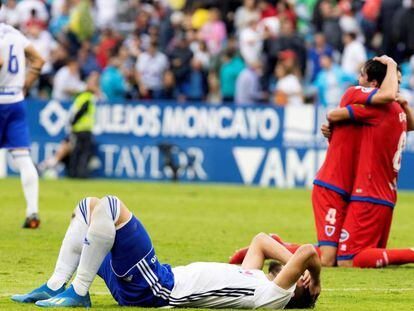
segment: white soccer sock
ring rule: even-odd
[[[89,289],[104,259],[111,249],[114,243],[116,231],[115,224],[119,217],[120,209],[120,205],[119,200],[114,197],[104,197],[95,208],[92,215],[90,224],[83,247],[76,277],[72,283],[75,291],[78,295],[85,296]]]
[[[90,210],[89,206],[91,198],[86,198],[81,200],[75,209],[71,222],[67,230],[61,246],[59,255],[56,263],[54,272],[46,284],[50,289],[55,290],[60,288],[69,281],[78,266],[82,250],[84,240],[86,236],[88,229]]]
[[[11,152],[14,162],[20,173],[21,181],[27,205],[26,216],[29,216],[34,213],[38,213],[38,174],[36,169],[31,158],[30,157],[29,150],[16,150]]]

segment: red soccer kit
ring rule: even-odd
[[[349,260],[362,250],[366,248],[385,248],[388,239],[392,217],[392,211],[396,203],[397,191],[397,178],[401,163],[401,157],[406,141],[407,122],[405,113],[397,101],[380,107],[365,107],[366,112],[362,118],[360,114],[361,109],[356,110],[354,105],[348,106],[351,116],[356,120],[364,120],[368,125],[363,126],[361,146],[357,172],[351,197],[351,202],[348,207],[346,218],[343,225],[343,229],[338,251],[338,260]]]
[[[312,201],[318,240],[319,246],[338,246],[341,230],[345,217],[345,212],[353,186],[359,157],[359,153],[361,141],[361,133],[363,125],[348,122],[346,123],[335,125],[332,134],[324,163],[318,172],[314,181],[314,187],[312,193]],[[372,97],[379,89],[365,88],[359,86],[348,88],[343,96],[340,103],[340,107],[357,104],[369,104]],[[368,111],[360,106],[356,106],[355,109],[359,116],[363,117]]]

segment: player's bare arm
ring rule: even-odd
[[[27,74],[26,77],[24,88],[24,92],[27,93],[27,92],[38,78],[41,72],[41,70],[45,62],[38,52],[36,50],[32,45],[29,45],[25,50],[25,55],[29,62],[29,69]]]
[[[308,270],[311,276],[310,280],[309,289],[312,296],[316,299],[319,294],[321,290],[320,274],[321,270],[321,264],[317,253],[314,247],[310,244],[306,244],[301,246],[290,259],[277,276],[274,281],[278,286],[282,288],[287,289],[294,285],[305,271]]]
[[[277,260],[283,264],[286,264],[292,256],[293,256],[291,252],[282,245],[273,239],[268,235],[264,233],[258,233],[252,240],[250,244],[249,249],[245,257],[241,266],[246,269],[262,269],[265,259],[273,259]]]
[[[396,100],[401,106],[406,114],[407,120],[407,131],[413,131],[414,129],[414,113],[410,106],[409,105],[407,100],[403,97],[398,92]]]
[[[327,117],[328,122],[331,123],[337,123],[343,121],[349,120],[351,119],[351,115],[349,109],[347,108],[337,108],[328,112]],[[325,128],[321,130],[326,132],[326,128]]]
[[[398,83],[397,64],[392,58],[384,55],[380,57],[375,57],[374,60],[378,61],[387,66],[386,76],[380,86],[378,92],[374,94],[371,100],[371,104],[377,105],[386,104],[394,101],[397,95],[398,91]]]

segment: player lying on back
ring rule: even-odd
[[[0,148],[4,148],[9,149],[13,159],[14,164],[20,173],[23,189],[27,205],[26,212],[26,219],[23,225],[24,228],[38,228],[40,221],[38,215],[38,175],[35,167],[30,157],[30,148],[29,129],[26,120],[26,109],[24,101],[24,96],[39,76],[44,61],[25,36],[11,26],[0,23]],[[29,69],[26,75],[26,58],[29,62]]]
[[[259,234],[253,238],[248,252],[241,266],[222,263],[206,263],[200,262],[174,268],[159,262],[149,236],[144,227],[117,197],[107,196],[100,200],[96,198],[87,198],[78,203],[62,244],[54,273],[45,284],[25,295],[14,295],[11,300],[24,303],[32,303],[44,307],[90,307],[91,303],[88,291],[96,275],[102,277],[115,300],[122,306],[160,307],[235,308],[251,309],[262,308],[274,309],[293,308],[308,308],[313,307],[321,289],[320,280],[320,262],[313,245],[302,245],[293,256],[284,246],[264,234]],[[265,275],[262,270],[265,259],[276,259],[284,265],[280,272]],[[65,288],[76,269],[77,273],[71,285]]]

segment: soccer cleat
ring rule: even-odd
[[[20,295],[18,294],[12,296],[11,299],[12,300],[16,302],[23,303],[34,303],[40,300],[43,300],[51,298],[63,292],[65,289],[64,285],[59,289],[55,291],[49,288],[46,283],[44,284],[38,288],[27,294]]]
[[[43,307],[78,307],[91,308],[91,302],[89,293],[85,296],[81,296],[76,293],[72,285],[63,292],[49,299],[45,300],[41,300],[36,302],[36,306]]]
[[[37,213],[33,213],[35,214],[32,214],[26,218],[24,223],[23,224],[22,228],[33,229],[35,229],[39,227],[40,223],[40,219],[38,214]]]

